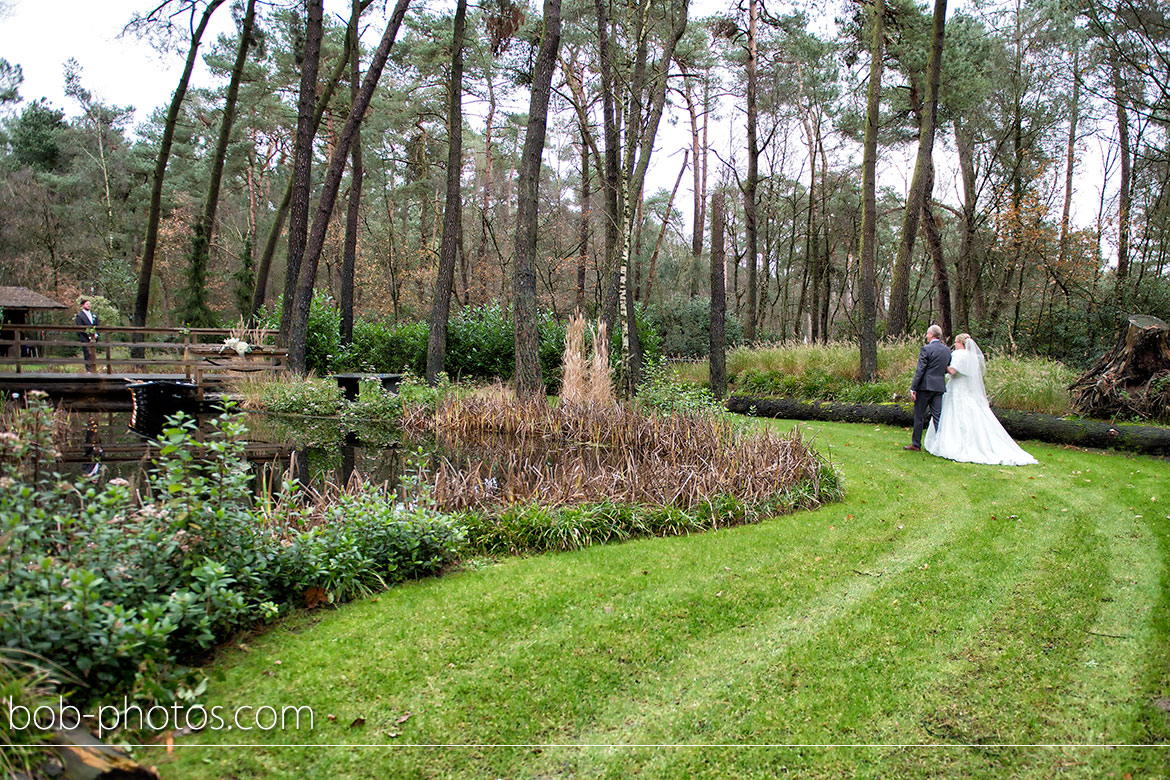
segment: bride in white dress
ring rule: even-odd
[[[956,337],[952,358],[947,371],[950,376],[943,400],[939,426],[936,430],[932,421],[924,437],[924,448],[931,454],[956,461],[998,465],[1026,465],[1038,462],[1014,442],[990,409],[983,382],[985,362],[982,352],[967,333]]]

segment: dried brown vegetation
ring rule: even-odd
[[[562,385],[560,395],[562,401],[576,405],[589,405],[608,406],[614,404],[614,398],[610,373],[606,324],[599,321],[595,329],[587,327],[583,315],[578,314],[570,319],[566,332],[566,341],[563,356]],[[587,342],[592,342],[592,355],[587,354]]]
[[[836,474],[796,431],[786,436],[767,431],[749,434],[737,430],[730,421],[706,415],[678,413],[666,416],[646,416],[627,407],[562,402],[554,408],[541,399],[519,400],[496,393],[448,399],[435,412],[412,406],[404,410],[403,429],[410,436],[434,435],[441,450],[459,455],[439,455],[430,479],[435,501],[441,509],[491,508],[529,501],[552,507],[607,501],[692,509],[728,495],[750,506],[770,507],[779,496],[800,496],[789,504],[813,507],[838,490]]]

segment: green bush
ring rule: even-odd
[[[340,601],[403,579],[432,573],[457,554],[463,532],[448,519],[425,508],[406,506],[381,490],[364,486],[316,509],[285,499],[263,511],[252,507],[251,475],[243,454],[241,419],[225,413],[200,440],[189,420],[177,420],[162,433],[158,463],[149,476],[149,497],[138,503],[124,480],[112,480],[101,488],[85,481],[69,482],[52,475],[36,477],[25,465],[29,458],[52,456],[52,443],[45,433],[45,402],[32,398],[0,443],[0,539],[5,539],[7,565],[0,570],[0,599],[7,613],[0,623],[0,642],[57,662],[81,682],[71,691],[79,704],[119,693],[168,701],[187,678],[179,663],[200,656],[234,631],[277,615],[281,606],[302,604],[306,587],[323,588],[330,601]]]
[[[495,302],[484,306],[464,308],[449,322],[445,367],[446,371],[453,379],[468,378],[506,378],[512,375],[514,368],[514,332],[511,312]]]
[[[736,392],[748,395],[785,397],[806,400],[835,401],[854,404],[885,403],[893,400],[899,386],[893,382],[884,381],[861,383],[830,374],[820,369],[811,368],[800,374],[785,373],[785,371],[748,368],[739,373],[735,379]],[[902,394],[907,392],[904,388]]]
[[[679,412],[699,412],[719,414],[726,414],[726,409],[723,403],[716,398],[708,387],[676,381],[672,367],[664,361],[659,361],[648,364],[643,373],[643,383],[638,387],[637,400],[642,407],[662,413]]]
[[[338,414],[342,407],[342,392],[336,380],[330,378],[300,377],[289,376],[286,380],[266,383],[261,392],[261,403],[266,411],[281,414],[291,414],[315,416],[332,416]]]
[[[340,312],[333,300],[326,292],[314,291],[310,311],[306,344],[306,365],[307,369],[320,375],[331,373],[333,360],[340,356]],[[259,319],[261,328],[279,329],[283,297],[274,302],[272,307],[265,306],[261,311]]]
[[[409,370],[419,375],[425,374],[427,342],[430,328],[425,322],[404,323],[396,326],[384,321],[356,320],[354,325],[353,340],[339,355],[333,366],[334,370],[340,372],[352,372],[356,371],[390,373],[398,373]]]
[[[710,349],[710,300],[702,297],[673,296],[651,307],[649,315],[661,337],[661,353],[667,356],[697,358],[706,356]],[[725,333],[726,347],[730,349],[742,343],[743,337],[742,323],[734,313],[728,312],[725,319]]]
[[[463,542],[463,530],[440,516],[390,500],[376,489],[341,494],[322,509],[313,528],[290,536],[274,564],[277,591],[288,594],[301,594],[311,588],[322,588],[330,602],[348,600],[383,589],[403,580],[435,573],[453,558]]]
[[[514,368],[514,329],[510,310],[497,303],[461,309],[449,322],[444,371],[454,380],[486,380],[511,378]],[[359,371],[393,373],[409,371],[420,377],[425,374],[429,325],[425,322],[404,323],[396,326],[384,322],[360,321],[355,323],[353,340],[331,365],[335,371]],[[565,329],[549,312],[539,314],[540,358],[545,381],[550,390],[558,385]]]

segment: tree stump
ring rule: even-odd
[[[1170,326],[1159,318],[1143,315],[1134,315],[1129,318],[1114,349],[1104,355],[1069,387],[1074,410],[1081,414],[1100,418],[1124,418],[1170,422]]]

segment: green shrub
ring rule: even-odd
[[[262,510],[252,507],[251,475],[243,454],[244,428],[239,418],[225,413],[199,438],[189,420],[178,419],[162,433],[158,462],[149,475],[149,497],[138,503],[124,480],[112,480],[101,488],[87,482],[65,482],[54,475],[33,477],[22,461],[52,453],[43,429],[45,403],[35,398],[4,434],[0,465],[0,539],[6,540],[7,566],[0,568],[0,600],[7,612],[0,624],[0,643],[54,660],[79,681],[70,691],[79,705],[117,693],[170,701],[189,677],[179,663],[199,656],[237,630],[277,615],[280,605],[301,605],[308,587],[323,588],[330,601],[341,601],[406,578],[432,573],[456,556],[463,532],[447,518],[421,507],[407,507],[380,490],[363,485],[317,508],[282,499]]]
[[[461,309],[449,322],[444,364],[446,373],[455,380],[486,380],[511,378],[514,368],[514,329],[510,310],[498,303]],[[429,324],[421,321],[394,326],[384,322],[355,321],[353,341],[332,363],[334,371],[358,371],[392,373],[411,372],[418,376],[425,375]],[[548,312],[541,312],[538,325],[541,363],[546,385],[551,390],[559,384],[560,364],[564,340],[564,325]],[[650,333],[651,343],[657,343]]]
[[[454,558],[463,544],[464,531],[445,518],[418,507],[410,507],[373,488],[338,494],[316,513],[314,526],[308,530],[288,536],[274,565],[276,590],[294,597],[312,588],[323,589],[329,602],[349,600],[382,589],[403,580],[433,574]]]
[[[333,361],[340,356],[340,311],[329,294],[315,289],[311,304],[306,342],[306,368],[310,371],[322,375],[328,374],[333,368]],[[271,308],[265,306],[261,311],[259,318],[261,327],[275,330],[279,329],[283,297],[274,302]]]
[[[710,302],[708,298],[675,295],[650,308],[650,317],[657,332],[661,334],[661,353],[667,356],[697,358],[706,356],[710,349]],[[743,342],[743,324],[734,313],[728,312],[725,321],[725,338],[727,348],[734,348]]]
[[[315,416],[332,416],[340,413],[342,402],[342,392],[335,379],[312,377],[297,377],[290,375],[283,380],[270,382],[263,387],[261,394],[261,404],[266,411],[281,414],[291,414]]]
[[[353,340],[340,354],[334,364],[334,370],[341,372],[365,372],[398,373],[408,370],[420,375],[425,373],[427,343],[429,328],[425,322],[414,322],[395,325],[382,321],[358,320],[354,323]]]
[[[641,407],[663,413],[678,412],[697,412],[719,414],[727,413],[724,404],[716,398],[708,387],[676,381],[672,367],[664,361],[659,361],[648,364],[643,373],[643,382],[638,388],[637,399]]]

